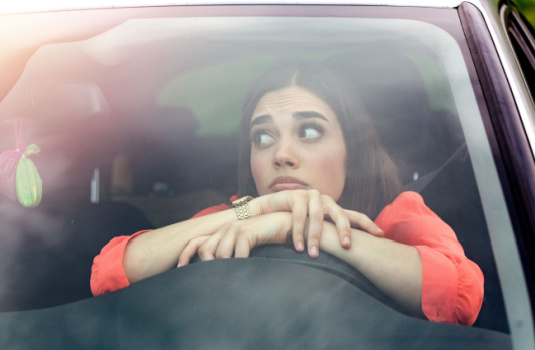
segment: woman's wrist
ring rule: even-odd
[[[376,238],[368,233],[352,228],[351,231],[351,240],[353,244],[347,249],[341,246],[336,225],[329,221],[325,221],[323,224],[323,229],[320,241],[320,249],[345,261],[356,267],[358,264],[359,258],[362,254],[361,249],[365,249],[365,242],[362,242],[362,236],[365,235],[369,236],[372,240]]]

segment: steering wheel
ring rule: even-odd
[[[311,258],[306,252],[300,252],[296,251],[291,243],[284,245],[273,245],[273,244],[258,246],[251,249],[249,259],[275,259],[293,263],[301,264],[309,267],[319,269],[338,276],[350,283],[369,295],[400,312],[410,314],[379,289],[361,273],[353,267],[344,261],[326,252],[320,251],[318,258]],[[191,263],[202,262],[197,254],[191,259]]]
[[[130,287],[111,293],[48,309],[0,314],[0,349],[54,349],[63,348],[104,349],[171,349],[372,349],[512,349],[510,335],[481,329],[434,323],[410,317],[394,309],[378,299],[373,286],[359,274],[339,260],[321,251],[319,259],[311,259],[305,254],[295,253],[292,247],[266,247],[253,251],[253,257],[246,259],[222,259],[192,264],[134,283]]]

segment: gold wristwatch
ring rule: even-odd
[[[235,208],[237,215],[238,219],[241,220],[252,218],[252,217],[248,203],[250,201],[254,198],[253,197],[248,195],[231,202],[231,207]]]

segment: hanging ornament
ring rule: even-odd
[[[42,181],[36,168],[33,162],[29,157],[40,152],[40,148],[33,144],[27,146],[22,140],[22,121],[15,120],[14,124],[16,139],[16,149],[6,151],[0,154],[0,192],[9,198],[14,201],[18,200],[20,204],[26,207],[36,207],[41,202],[42,194]]]

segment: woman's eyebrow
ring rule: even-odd
[[[301,111],[293,113],[293,117],[296,119],[305,119],[316,118],[324,120],[328,123],[329,123],[329,120],[322,114],[318,112],[314,111]]]
[[[250,126],[251,128],[256,125],[264,123],[272,122],[273,121],[271,116],[269,115],[262,115],[252,120]]]

